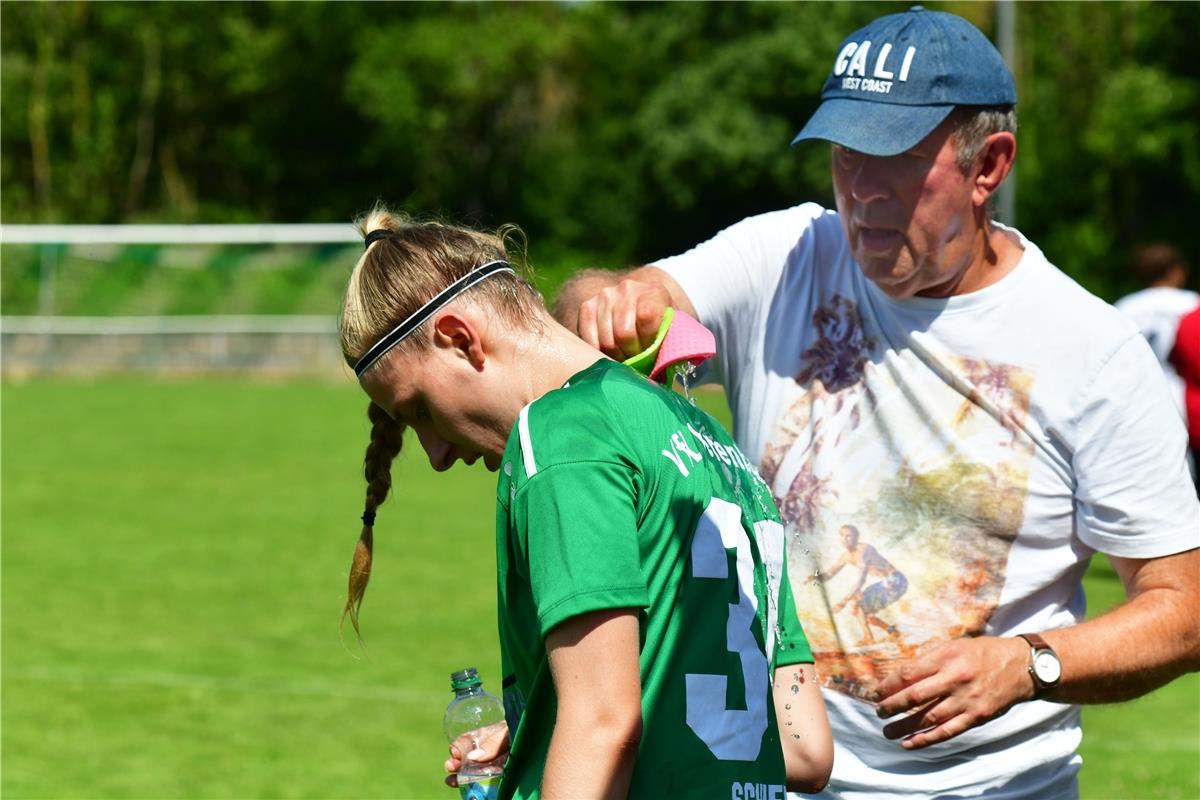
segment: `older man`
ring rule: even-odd
[[[837,745],[831,797],[1026,797],[1044,800],[1077,796],[1079,703],[1116,701],[1143,694],[1200,664],[1200,510],[1185,468],[1185,434],[1153,355],[1132,324],[1059,271],[1022,233],[991,221],[987,204],[1011,170],[1016,153],[1014,80],[996,50],[978,30],[956,16],[916,8],[876,20],[844,40],[814,115],[795,139],[831,141],[836,213],[810,203],[744,220],[684,254],[624,274],[584,272],[560,294],[559,316],[587,340],[614,355],[634,353],[651,337],[667,304],[690,312],[716,332],[721,359],[713,370],[727,389],[739,445],[760,466],[790,527],[790,570],[800,615],[815,652]],[[1105,615],[1084,621],[1083,572],[1093,552],[1107,553],[1124,583],[1129,601]],[[853,530],[864,563],[847,571],[843,530]]]

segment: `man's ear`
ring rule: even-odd
[[[476,370],[481,370],[486,360],[486,356],[480,331],[470,318],[454,311],[447,311],[437,316],[433,321],[433,344],[435,348],[451,350],[457,356],[464,359]]]
[[[997,132],[989,136],[985,146],[979,157],[979,167],[974,179],[973,200],[976,206],[983,207],[1012,170],[1017,148],[1016,137],[1011,132]]]

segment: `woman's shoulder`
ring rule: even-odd
[[[585,460],[617,460],[632,464],[639,461],[646,446],[653,444],[652,432],[667,428],[673,417],[670,410],[671,396],[662,388],[630,369],[613,361],[602,360],[578,374],[564,386],[541,397],[523,410],[515,433],[523,439],[522,444],[542,453],[545,464]]]

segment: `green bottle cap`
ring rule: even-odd
[[[469,667],[452,673],[450,678],[451,682],[451,688],[455,691],[475,686],[481,686],[481,681],[478,676],[477,669],[473,667]]]

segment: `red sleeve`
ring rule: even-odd
[[[1173,350],[1168,358],[1185,384],[1185,402],[1190,445],[1193,450],[1200,450],[1200,307],[1183,317],[1180,321]]]

